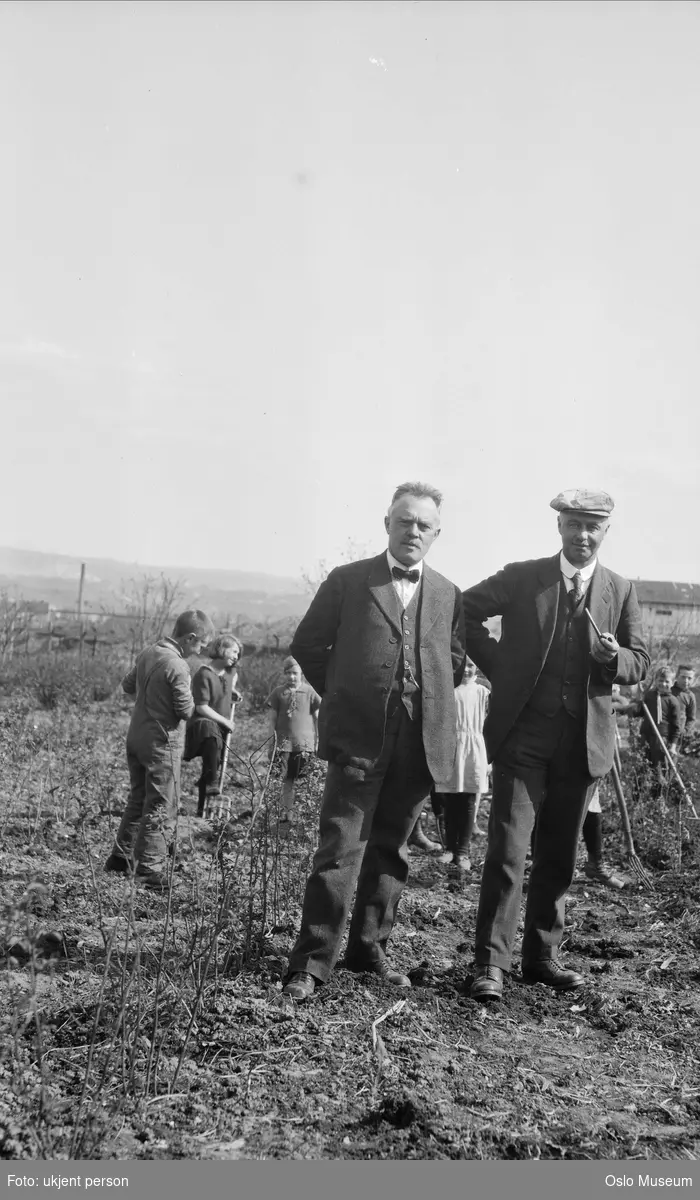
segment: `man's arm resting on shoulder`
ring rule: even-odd
[[[493,616],[502,615],[511,602],[511,583],[507,567],[495,574],[463,592],[462,599],[465,627],[465,643],[467,652],[488,679],[491,675],[491,669],[498,644],[497,640],[490,635],[483,622]]]
[[[327,668],[331,650],[335,642],[339,623],[342,598],[342,584],[336,570],[332,572],[320,586],[296,631],[290,647],[291,654],[299,663],[306,679],[320,696],[324,695]]]

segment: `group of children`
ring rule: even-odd
[[[136,697],[126,742],[131,791],[105,871],[134,874],[144,885],[161,891],[167,884],[166,868],[176,822],[181,760],[202,759],[197,814],[205,817],[210,802],[220,795],[222,751],[233,730],[233,706],[242,698],[236,687],[241,644],[233,634],[216,634],[210,618],[197,609],[178,616],[172,633],[144,651],[122,682],[123,691]],[[467,659],[462,680],[456,690],[457,747],[450,777],[435,782],[432,799],[449,873],[460,877],[471,870],[470,844],[474,835],[480,798],[488,787],[488,764],[483,732],[490,691],[477,680],[475,663]],[[282,814],[278,827],[280,834],[288,832],[293,822],[296,784],[318,744],[318,716],[322,699],[304,679],[298,663],[290,656],[283,661],[284,683],[273,689],[269,698],[270,758],[276,757],[282,768]],[[642,716],[641,734],[645,753],[658,781],[664,774],[665,754],[644,710],[645,705],[670,753],[676,754],[681,738],[691,732],[696,720],[693,669],[683,663],[676,674],[667,666],[658,669],[652,689],[639,701],[624,701],[617,690],[612,703],[618,712]],[[625,881],[604,863],[600,804],[596,790],[582,829],[588,853],[586,876],[613,888],[625,887]],[[210,658],[191,675],[186,659],[204,653]]]
[[[201,818],[220,794],[222,758],[227,739],[232,734],[234,705],[243,698],[236,688],[241,643],[233,634],[216,634],[212,621],[202,610],[192,610],[179,615],[172,633],[143,651],[122,682],[123,692],[136,698],[127,736],[127,758],[131,792],[104,871],[131,875],[147,887],[162,891],[168,886],[167,865],[173,846],[182,760],[202,759],[197,814]],[[293,819],[295,782],[302,775],[308,754],[317,749],[317,721],[321,698],[303,679],[298,663],[289,656],[283,663],[285,682],[269,695],[271,756],[277,755],[284,774],[282,794],[284,813],[281,824],[289,828]],[[209,658],[192,675],[186,660],[203,653]]]

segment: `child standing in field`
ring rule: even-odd
[[[597,785],[589,804],[582,828],[582,834],[587,853],[587,862],[584,869],[585,876],[590,880],[601,883],[611,889],[620,890],[626,886],[626,879],[615,871],[604,859],[603,820],[599,789]],[[622,696],[619,684],[612,684],[612,706],[614,712],[624,714],[630,706]]]
[[[457,745],[452,773],[448,780],[435,781],[435,798],[444,815],[446,849],[451,854],[450,873],[460,875],[471,870],[469,848],[474,829],[479,796],[487,787],[487,754],[483,734],[483,728],[488,706],[489,690],[476,680],[476,665],[467,658],[463,678],[455,692],[457,719]]]
[[[122,682],[123,692],[136,697],[127,737],[127,760],[130,777],[130,796],[117,833],[113,850],[105,864],[104,871],[128,874],[133,870],[137,879],[153,889],[162,890],[167,887],[166,863],[176,824],[181,759],[183,750],[185,722],[194,712],[190,672],[185,659],[199,653],[215,632],[209,617],[199,610],[190,610],[178,616],[172,634],[144,650]]]
[[[202,757],[202,771],[198,784],[198,817],[204,817],[207,798],[219,795],[219,772],[226,734],[233,732],[232,705],[242,698],[236,689],[237,675],[235,668],[241,653],[241,644],[232,634],[222,634],[214,638],[207,651],[211,661],[200,666],[191,681],[195,710],[187,725],[184,760]]]
[[[696,721],[696,698],[693,689],[695,678],[695,672],[691,664],[680,664],[677,669],[676,678],[672,690],[672,695],[676,698],[679,707],[680,733],[679,743],[682,744],[684,738],[693,732]]]
[[[276,738],[276,747],[285,775],[282,792],[283,815],[280,822],[281,831],[288,831],[293,819],[296,780],[303,773],[308,755],[316,751],[318,739],[318,714],[322,700],[314,689],[304,680],[300,666],[294,658],[290,656],[283,661],[285,683],[273,690],[268,701],[270,712],[270,731]],[[275,741],[270,752],[274,753]]]
[[[663,747],[660,743],[659,734],[672,758],[677,755],[682,719],[680,701],[673,695],[674,671],[670,665],[664,664],[658,668],[655,674],[653,687],[645,693],[642,700],[631,711],[641,714],[640,732],[642,747],[646,760],[653,773],[655,793],[659,795],[667,782],[667,762]],[[651,718],[643,711],[645,705]]]

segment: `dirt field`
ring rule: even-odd
[[[412,977],[412,991],[400,994],[340,968],[308,1004],[295,1007],[280,994],[311,854],[322,768],[315,766],[302,791],[298,831],[281,843],[274,829],[276,779],[262,805],[255,778],[265,779],[266,759],[252,752],[265,736],[260,717],[239,722],[233,819],[219,834],[194,816],[194,769],[185,767],[177,865],[170,897],[153,896],[101,871],[126,793],[123,741],[128,715],[119,702],[45,713],[9,703],[0,714],[3,760],[0,855],[4,921],[1,968],[0,1155],[7,1158],[335,1158],[368,1159],[465,1158],[697,1158],[700,1153],[699,1019],[700,1015],[700,828],[671,805],[633,809],[634,836],[656,889],[611,892],[578,879],[570,897],[564,959],[588,976],[585,991],[561,996],[510,979],[501,1006],[478,1006],[463,994],[469,977],[483,840],[476,844],[474,872],[465,884],[451,882],[438,861],[417,854],[392,941],[392,958]],[[619,821],[605,792],[608,855],[619,867],[624,860]],[[686,780],[697,778],[697,758],[682,759]]]

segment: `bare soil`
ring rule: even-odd
[[[4,928],[1,950],[0,1157],[122,1158],[579,1159],[695,1159],[700,1153],[700,1078],[698,1067],[700,1000],[700,828],[674,805],[632,812],[639,853],[655,885],[646,892],[628,870],[625,891],[613,892],[579,878],[571,891],[563,958],[588,978],[584,991],[562,995],[510,978],[501,1005],[481,1006],[467,999],[483,840],[475,842],[473,871],[463,883],[452,881],[437,859],[416,853],[391,944],[392,959],[413,979],[411,992],[400,993],[340,968],[307,1004],[295,1006],[280,993],[310,862],[323,769],[315,763],[301,789],[298,827],[284,840],[274,828],[279,782],[274,775],[261,801],[267,759],[254,751],[265,735],[259,717],[239,723],[231,821],[217,830],[194,816],[194,768],[184,768],[179,860],[170,896],[153,895],[102,871],[126,793],[123,743],[127,714],[119,704],[94,705],[89,710],[42,713],[12,706],[0,713],[4,766],[0,812],[0,863]],[[607,787],[603,795],[609,857],[619,869],[626,865],[618,819]],[[682,761],[685,779],[696,779],[697,759]]]

